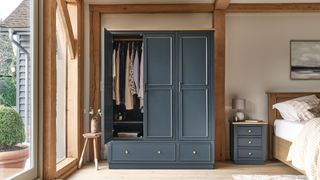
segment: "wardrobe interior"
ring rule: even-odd
[[[115,33],[111,35],[113,51],[112,49],[112,94],[113,100],[112,104],[113,108],[112,116],[113,128],[113,138],[128,139],[143,138],[143,125],[144,81],[143,77],[144,73],[143,66],[143,37],[139,34],[133,34]],[[108,66],[106,69],[110,69]]]

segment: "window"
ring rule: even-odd
[[[67,144],[66,139],[66,128],[67,116],[66,112],[67,108],[67,72],[68,52],[67,41],[65,35],[65,31],[63,26],[60,12],[57,9],[56,16],[56,27],[57,31],[56,36],[57,41],[56,46],[57,46],[56,55],[56,62],[57,80],[56,85],[57,83],[56,102],[56,113],[57,111],[56,120],[56,163],[59,163],[67,157],[66,152],[67,149],[66,144]]]
[[[0,153],[3,158],[0,161],[4,165],[0,165],[0,179],[5,178],[14,178],[32,179],[37,177],[38,161],[38,115],[37,94],[38,80],[36,75],[38,71],[37,50],[37,21],[34,15],[37,14],[37,1],[31,0],[20,0],[10,1],[0,0],[0,84]],[[11,157],[9,153],[15,153]],[[16,157],[22,157],[21,159]]]

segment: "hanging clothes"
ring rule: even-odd
[[[130,87],[130,91],[132,95],[137,94],[137,90],[135,86],[134,77],[134,67],[135,53],[136,55],[135,51],[136,53],[135,48],[136,48],[134,43],[132,43],[131,54],[130,70],[129,81]]]
[[[117,48],[116,44],[114,44],[112,58],[112,75],[113,83],[115,86],[116,74],[116,62]],[[116,90],[114,85],[113,88],[113,100],[116,100],[116,96],[115,94],[116,92],[115,93]]]
[[[135,52],[135,57],[133,63],[133,70],[132,77],[133,75],[134,86],[136,90],[136,92],[139,92],[140,88],[139,79],[140,74],[138,73],[140,73],[139,70],[140,69],[139,64],[139,57],[138,48],[135,50],[136,54]]]
[[[125,104],[125,88],[126,80],[125,82],[126,70],[126,62],[127,54],[128,44],[125,42],[121,42],[120,55],[120,60],[119,67],[120,65],[119,72],[119,84],[120,100],[120,104]]]
[[[120,75],[119,77],[120,73],[120,50],[121,46],[119,42],[116,47],[117,47],[115,59],[115,84],[114,82],[115,97],[116,105],[120,105]]]
[[[144,84],[144,58],[143,45],[143,43],[141,48],[142,50],[141,56],[140,69],[140,78],[139,83],[140,85],[138,96],[140,99],[140,106],[141,112],[143,112],[144,102],[144,93],[145,89]]]
[[[127,110],[131,110],[134,109],[133,96],[130,91],[130,83],[129,81],[130,77],[130,69],[132,68],[131,66],[132,62],[131,64],[132,59],[130,55],[130,43],[128,43],[127,51],[126,56],[125,76],[125,106]],[[132,52],[133,54],[133,51]]]

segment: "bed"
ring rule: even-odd
[[[303,124],[295,124],[284,122],[280,114],[277,110],[272,108],[273,105],[277,103],[300,97],[314,94],[320,97],[320,92],[292,92],[294,93],[288,92],[267,92],[268,98],[268,152],[268,157],[270,160],[277,159],[293,168],[302,173],[305,174],[305,172],[301,170],[296,168],[289,162],[287,160],[289,149],[292,143],[292,141],[299,131],[299,129],[303,129]],[[275,121],[277,126],[281,127],[282,126],[290,126],[290,128],[296,129],[296,134],[288,135],[281,132],[274,127]]]

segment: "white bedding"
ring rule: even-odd
[[[276,136],[291,142],[293,142],[302,130],[306,122],[306,121],[299,122],[297,121],[292,121],[280,119],[274,121],[274,131]]]
[[[296,168],[301,169],[305,171],[307,176],[310,180],[320,180],[320,118],[314,118],[316,119],[309,120],[304,127],[297,138],[295,139],[290,148],[287,159],[288,161],[292,161],[292,163]]]

